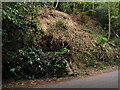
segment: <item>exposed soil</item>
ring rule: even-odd
[[[101,74],[110,72],[115,71],[119,69],[118,67],[112,67],[110,68],[105,70],[101,70],[97,71],[98,70],[94,71],[92,69],[90,75],[84,75],[82,76],[78,75],[72,76],[68,76],[59,78],[55,78],[49,79],[51,78],[41,79],[29,80],[25,80],[11,81],[11,82],[7,84],[8,83],[3,82],[3,87],[2,85],[3,89],[8,88],[30,88],[39,87],[37,86],[41,87],[39,86],[54,84],[62,82],[66,82],[67,81],[79,79],[86,78],[93,76],[100,75]]]
[[[46,13],[42,16],[38,17],[38,27],[43,29],[47,34],[46,35],[47,38],[43,41],[39,43],[44,47],[42,48],[47,48],[48,50],[46,51],[57,51],[56,48],[61,47],[65,47],[71,50],[70,54],[71,58],[70,56],[70,62],[72,62],[73,68],[72,67],[73,72],[77,72],[78,68],[79,70],[80,64],[80,63],[77,58],[77,51],[83,52],[84,51],[88,48],[93,47],[94,37],[94,35],[92,35],[86,31],[84,31],[85,27],[82,26],[84,25],[79,24],[74,17],[66,13],[60,11],[54,10],[49,10],[49,9],[45,11]],[[64,22],[64,25],[68,28],[63,28],[56,26],[56,24],[59,20],[63,22]],[[91,19],[91,21],[95,21],[94,20]],[[42,11],[38,12],[41,13],[41,12]],[[92,25],[93,23],[93,22],[91,23]],[[95,23],[97,22],[94,22],[94,24]],[[69,69],[68,71],[70,71]],[[79,20],[79,17],[78,18]]]

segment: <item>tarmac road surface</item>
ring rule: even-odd
[[[56,83],[58,84],[47,85],[40,87],[36,87],[39,88],[118,88],[118,72],[120,73],[120,71],[113,71],[114,72],[105,73],[100,75],[94,76],[93,76],[86,78],[75,80],[68,81],[64,82]]]

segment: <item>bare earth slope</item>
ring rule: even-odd
[[[70,63],[71,61],[73,66],[73,70],[75,73],[78,69],[80,65],[80,63],[77,58],[76,55],[77,51],[81,51],[80,52],[84,51],[88,48],[93,46],[92,42],[94,41],[94,36],[85,31],[82,30],[86,28],[84,27],[80,24],[79,24],[75,21],[73,17],[63,12],[55,10],[47,10],[45,14],[42,16],[38,17],[38,22],[39,20],[38,27],[41,28],[47,33],[48,37],[52,36],[51,37],[53,38],[51,40],[47,40],[51,42],[52,43],[48,43],[50,44],[50,48],[49,46],[46,47],[51,49],[51,50],[55,49],[58,45],[59,44],[64,47],[68,48],[72,51],[71,54],[71,58]],[[59,25],[59,21],[60,21],[64,22],[64,26],[67,28],[58,27],[56,24],[58,23]],[[41,10],[39,13],[43,13]],[[45,44],[47,43],[43,43],[43,47]]]
[[[103,61],[109,58],[108,57],[111,59],[117,56],[114,55],[118,55],[115,53],[118,53],[118,50],[107,43],[105,43],[101,45],[97,46],[95,43],[96,41],[96,37],[95,35],[90,33],[87,31],[84,30],[88,28],[86,27],[85,26],[85,25],[90,27],[98,29],[99,24],[98,22],[94,20],[90,17],[86,15],[85,14],[83,18],[79,15],[72,16],[66,13],[60,11],[54,10],[47,10],[46,9],[45,14],[41,15],[43,16],[38,17],[38,27],[43,29],[46,33],[46,39],[43,41],[42,41],[41,45],[45,47],[43,48],[48,48],[48,51],[53,51],[58,50],[56,49],[60,47],[58,46],[65,47],[71,50],[70,61],[69,60],[67,66],[70,72],[70,74],[74,72],[76,72],[81,68],[85,66],[85,63],[92,64],[92,63],[97,65],[101,65],[101,62],[96,62],[96,57],[101,57],[99,58]],[[44,12],[45,11],[39,11],[40,14]],[[86,59],[85,57],[84,54],[88,55]],[[79,59],[78,58],[78,54],[81,55]],[[83,22],[81,20],[82,19],[84,19],[84,25]],[[94,29],[90,29],[93,30],[94,32]],[[84,58],[82,57],[83,55],[84,57]],[[106,56],[107,55],[109,56]]]

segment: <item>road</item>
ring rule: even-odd
[[[105,73],[100,75],[94,76],[93,76],[86,78],[75,80],[74,80],[63,82],[56,84],[48,85],[40,87],[36,87],[39,88],[118,88],[118,71],[112,71],[114,72]],[[120,71],[119,72],[120,74]]]

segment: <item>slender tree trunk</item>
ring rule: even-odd
[[[111,25],[110,12],[110,1],[108,1],[108,18],[109,24],[108,29],[109,27],[108,35],[108,39],[110,39],[111,31]]]
[[[92,8],[93,10],[94,11],[95,5],[94,4],[94,0],[93,1]],[[94,13],[93,11],[92,13],[92,15],[93,17]]]
[[[57,0],[57,1],[56,5],[54,9],[56,9],[58,5],[59,1],[60,0]]]
[[[75,13],[75,3],[74,1],[73,8],[73,16]]]

